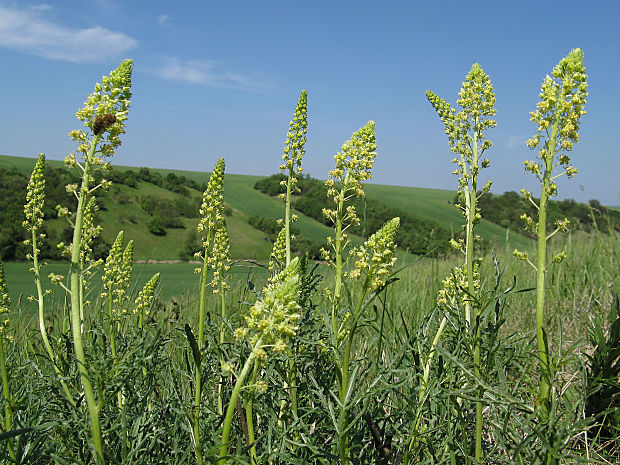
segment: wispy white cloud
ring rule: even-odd
[[[163,60],[163,64],[152,72],[163,79],[184,82],[211,87],[237,89],[251,92],[264,93],[273,91],[273,84],[262,77],[229,72],[224,70],[214,61],[202,60],[183,60],[173,57],[168,57]]]
[[[508,135],[506,141],[506,147],[510,149],[514,149],[520,147],[525,146],[525,140],[527,139],[519,136],[512,135]]]
[[[167,15],[163,14],[165,15],[161,15],[157,18],[157,22],[161,25],[163,26],[172,19],[171,18],[171,17]]]
[[[0,6],[0,46],[50,59],[80,63],[105,61],[116,57],[137,46],[137,41],[124,33],[107,29],[99,26],[82,29],[70,28],[59,25],[45,19],[40,13],[50,9],[41,4],[38,8],[23,10]]]

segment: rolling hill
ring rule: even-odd
[[[197,216],[180,218],[184,227],[166,228],[165,235],[157,236],[149,232],[147,225],[152,217],[139,204],[145,196],[160,199],[165,199],[173,203],[181,200],[199,205],[201,190],[188,188],[183,195],[157,185],[138,179],[133,187],[116,183],[112,189],[101,196],[102,206],[99,216],[103,228],[102,239],[111,244],[119,230],[125,230],[125,237],[135,240],[135,258],[140,259],[169,260],[178,259],[198,221]],[[249,217],[256,214],[270,218],[282,217],[283,207],[279,200],[255,190],[253,186],[261,177],[257,176],[226,174],[224,186],[225,202],[229,209],[230,215],[227,220],[233,258],[267,258],[271,250],[271,244],[267,235],[249,225],[247,221]],[[462,223],[462,216],[451,203],[454,197],[454,191],[433,189],[367,184],[366,189],[368,197],[414,215],[434,221],[458,234]],[[511,248],[529,248],[531,240],[515,233],[506,234],[506,229],[483,219],[478,230],[480,235],[494,245]],[[322,243],[331,232],[330,228],[307,216],[300,214],[299,220],[295,225],[306,239]],[[36,162],[34,158],[0,155],[0,168],[16,170],[28,176]],[[182,176],[202,186],[207,183],[210,173],[204,172],[162,169],[148,169],[154,173],[158,173],[164,178],[169,175]],[[50,229],[62,228],[64,224],[57,219],[50,219]],[[114,171],[121,172],[129,170],[137,171],[138,168],[114,165]],[[56,168],[63,167],[62,161],[48,160],[49,165]]]

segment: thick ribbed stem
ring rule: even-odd
[[[5,432],[10,431],[12,426],[12,417],[13,413],[12,408],[12,402],[10,394],[6,365],[4,347],[4,336],[0,333],[0,370],[2,378],[3,393],[5,402],[5,409],[4,428]],[[15,451],[13,447],[13,439],[8,439],[7,443],[8,447],[9,455],[12,461],[17,462]]]
[[[235,384],[226,412],[223,428],[218,465],[226,465],[228,462],[227,458],[232,420],[236,408],[236,404],[238,399],[246,377],[256,358],[256,351],[262,346],[262,339],[259,339],[252,349]]]
[[[99,416],[99,409],[97,405],[95,393],[92,385],[84,351],[82,335],[82,321],[81,316],[83,305],[81,292],[82,266],[80,255],[83,221],[83,217],[90,186],[91,174],[95,149],[100,136],[95,135],[87,154],[79,195],[74,227],[71,254],[71,277],[70,282],[71,296],[71,321],[74,350],[79,369],[81,382],[88,408],[91,433],[91,439],[95,461],[99,465],[105,464],[101,434]]]

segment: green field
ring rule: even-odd
[[[98,212],[103,228],[102,239],[111,244],[119,230],[125,230],[125,237],[135,241],[135,257],[139,259],[168,260],[177,260],[189,233],[195,226],[198,220],[189,218],[184,219],[185,228],[168,228],[166,236],[156,236],[149,232],[146,226],[150,217],[138,204],[138,199],[148,194],[159,198],[175,200],[180,195],[150,183],[138,181],[136,188],[120,185],[102,196],[106,209]],[[227,218],[232,256],[239,259],[244,258],[267,259],[271,250],[271,244],[266,235],[250,226],[246,221],[250,216],[258,214],[265,217],[276,219],[283,215],[283,204],[276,198],[270,197],[254,189],[254,183],[261,177],[245,175],[226,174],[224,186],[225,203],[232,209],[232,216]],[[454,192],[446,190],[367,184],[366,188],[368,197],[419,216],[435,221],[449,230],[459,233],[463,218],[452,204]],[[482,219],[478,232],[494,246],[511,249],[518,248],[528,249],[532,242],[514,231],[507,235],[506,229]],[[321,244],[331,233],[331,229],[315,220],[297,212],[300,218],[296,224],[303,236]],[[35,159],[0,155],[0,167],[15,169],[28,175],[33,168]],[[205,172],[159,169],[151,169],[165,176],[169,173],[182,175],[199,183],[206,183],[210,174]],[[127,203],[121,203],[115,200],[115,196],[119,191],[131,200]],[[58,228],[65,224],[51,218],[50,227]],[[191,190],[191,198],[200,199],[201,192]],[[59,167],[64,163],[49,159],[50,166]],[[123,166],[114,166],[115,170],[121,171],[135,168]]]

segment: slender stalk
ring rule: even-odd
[[[250,465],[257,465],[257,455],[255,442],[254,423],[253,405],[254,395],[253,391],[248,394],[245,404],[245,411],[248,434]],[[258,371],[258,364],[255,360],[253,368],[252,375],[249,385],[255,385]]]
[[[218,465],[226,465],[228,462],[227,458],[229,449],[229,444],[232,421],[238,399],[246,377],[256,358],[256,352],[262,345],[262,337],[254,345],[246,361],[233,389],[230,400],[227,407],[223,428],[218,462]]]
[[[33,268],[35,276],[35,283],[37,291],[37,295],[39,327],[45,349],[49,356],[57,376],[59,377],[59,381],[63,392],[68,402],[74,407],[76,406],[75,400],[73,398],[66,383],[62,378],[63,376],[56,362],[56,358],[48,338],[46,324],[45,326],[44,305],[44,294],[42,287],[40,276],[40,270],[38,257],[37,232],[33,227],[32,234],[32,238],[33,252],[32,256],[33,262]]]
[[[82,282],[82,266],[80,255],[83,220],[83,216],[90,185],[94,154],[100,135],[95,135],[87,153],[83,176],[78,198],[78,203],[75,221],[71,254],[71,277],[70,282],[71,296],[71,324],[75,355],[79,369],[81,382],[88,408],[91,433],[91,439],[95,461],[98,465],[105,464],[103,450],[104,446],[102,441],[99,416],[99,409],[97,405],[95,393],[92,385],[85,355],[82,334],[82,323],[81,314],[83,310],[81,298]]]
[[[335,275],[334,296],[332,308],[332,323],[334,335],[338,335],[338,324],[336,316],[338,306],[340,301],[341,295],[343,268],[343,250],[344,246],[342,237],[343,233],[343,213],[346,191],[346,186],[349,176],[349,172],[347,172],[341,189],[339,193],[336,212],[335,231],[335,245],[334,245],[336,265]]]
[[[194,402],[192,410],[193,428],[192,430],[194,439],[197,463],[199,465],[203,465],[202,449],[200,440],[199,419],[202,382],[201,377],[201,367],[198,363],[195,368],[195,383]],[[203,259],[203,264],[200,295],[199,310],[198,341],[198,348],[202,351],[204,336],[204,326],[206,303],[206,293],[208,269],[208,253],[205,249],[205,255]],[[210,238],[211,232],[209,229],[206,242],[210,244]]]
[[[219,340],[220,344],[220,347],[223,347],[225,340],[225,322],[227,317],[225,297],[225,287],[220,285],[220,314],[221,318],[220,329],[220,336]],[[218,383],[218,387],[217,410],[219,415],[223,415],[223,386],[224,380],[223,376],[220,376],[220,382]],[[224,358],[222,355],[220,358],[220,365],[224,364]]]
[[[4,343],[4,336],[0,333],[0,367],[5,405],[4,431],[7,432],[11,430],[13,413],[12,406],[12,401],[9,388],[8,377],[5,358]],[[13,438],[7,440],[8,449],[11,460],[16,463],[17,461],[15,451],[13,447]]]
[[[538,356],[541,368],[541,377],[539,386],[538,399],[542,416],[545,420],[549,414],[550,404],[550,392],[551,380],[548,362],[548,348],[545,343],[544,326],[545,293],[546,255],[547,235],[546,231],[547,213],[547,203],[549,196],[553,160],[554,156],[546,156],[545,161],[545,171],[543,177],[538,213],[536,279],[536,311],[537,333],[537,346]],[[551,154],[555,154],[558,125],[557,119],[552,128],[552,132],[548,146]]]
[[[341,408],[339,419],[339,427],[340,431],[339,444],[339,452],[342,465],[348,465],[350,461],[349,433],[344,431],[349,427],[349,421],[347,401],[347,395],[349,384],[349,374],[351,355],[354,340],[361,312],[362,305],[367,293],[369,287],[372,270],[366,277],[360,298],[357,304],[354,312],[352,325],[347,340],[344,357],[341,366],[341,377],[339,393],[339,397]]]
[[[286,254],[286,262],[285,266],[289,266],[291,259],[291,235],[290,231],[291,215],[291,191],[293,174],[289,171],[288,177],[286,185],[287,188],[285,200],[285,218],[284,222],[285,226]]]

